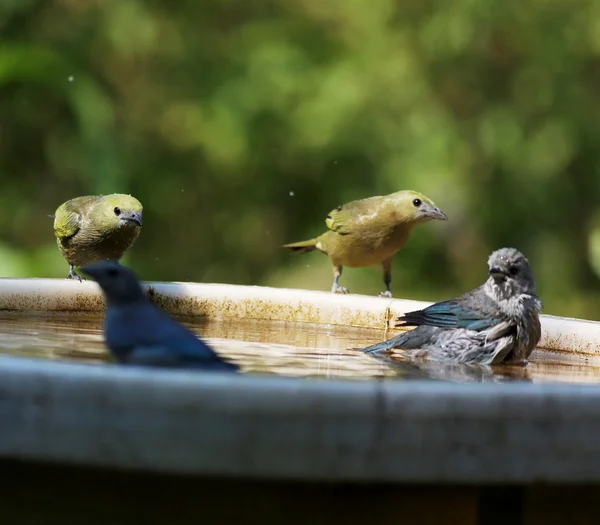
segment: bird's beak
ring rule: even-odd
[[[496,282],[500,282],[505,280],[506,279],[506,275],[505,274],[500,268],[496,267],[491,267],[489,270],[489,274]]]
[[[440,220],[447,221],[448,219],[447,215],[439,208],[435,206],[431,206],[427,211],[427,216],[432,219],[435,220]]]
[[[140,227],[142,226],[142,216],[140,213],[136,212],[123,212],[120,217],[123,220],[135,223],[136,224]]]

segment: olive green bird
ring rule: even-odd
[[[74,272],[74,266],[82,266],[106,260],[119,260],[125,252],[136,240],[142,227],[142,204],[131,195],[121,194],[84,196],[71,199],[57,208],[54,217],[54,230],[58,246],[70,267],[67,279],[83,279]]]
[[[361,267],[381,264],[386,291],[380,293],[379,297],[392,297],[391,284],[391,265],[394,254],[402,248],[408,240],[412,229],[419,224],[433,220],[447,220],[447,215],[428,198],[416,191],[404,190],[384,196],[377,196],[354,201],[338,207],[330,212],[325,221],[329,231],[314,239],[284,245],[285,248],[295,253],[301,253],[318,250],[327,255],[332,263],[334,276],[332,289],[333,293],[349,293],[348,289],[341,286],[339,282],[343,267]]]

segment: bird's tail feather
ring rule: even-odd
[[[369,354],[378,354],[390,350],[394,348],[401,348],[405,337],[408,334],[402,333],[388,340],[380,342],[368,347],[363,349],[363,352]]]
[[[284,245],[283,248],[287,249],[292,252],[297,254],[302,253],[313,251],[317,249],[316,245],[318,241],[317,242],[317,238],[308,240],[292,243]]]
[[[209,369],[214,371],[218,371],[239,372],[239,366],[229,361],[221,360],[213,360],[208,366],[203,364],[203,368]]]

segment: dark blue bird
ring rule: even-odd
[[[153,305],[146,297],[136,277],[132,271],[122,266],[117,261],[107,261],[82,267],[83,272],[94,278],[103,290],[107,305],[104,323],[105,342],[117,361],[124,364],[179,368],[193,368],[220,371],[238,371],[237,365],[225,361],[212,349],[190,331]]]
[[[397,319],[397,326],[416,326],[415,329],[364,349],[365,353],[379,353],[395,349],[403,349],[405,356],[435,360],[486,365],[508,362],[525,362],[539,341],[541,334],[539,315],[542,306],[541,301],[535,294],[535,281],[527,259],[515,248],[503,248],[492,253],[488,260],[489,278],[482,286],[455,299],[436,303],[424,309],[407,313]]]

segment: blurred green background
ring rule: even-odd
[[[522,250],[531,261],[547,313],[600,318],[600,4],[583,2],[468,0],[268,0],[139,1],[131,0],[3,0],[0,5],[0,276],[64,277],[68,269],[54,242],[50,215],[63,200],[86,194],[121,192],[134,194],[144,204],[144,229],[125,259],[143,279],[238,283],[329,290],[332,272],[327,258],[318,252],[293,257],[279,246],[322,233],[327,211],[349,200],[406,189],[422,191],[444,209],[451,220],[418,227],[406,247],[394,257],[394,296],[439,301],[483,282],[488,253],[506,244]],[[346,269],[341,282],[356,293],[375,294],[382,289],[380,268]]]

